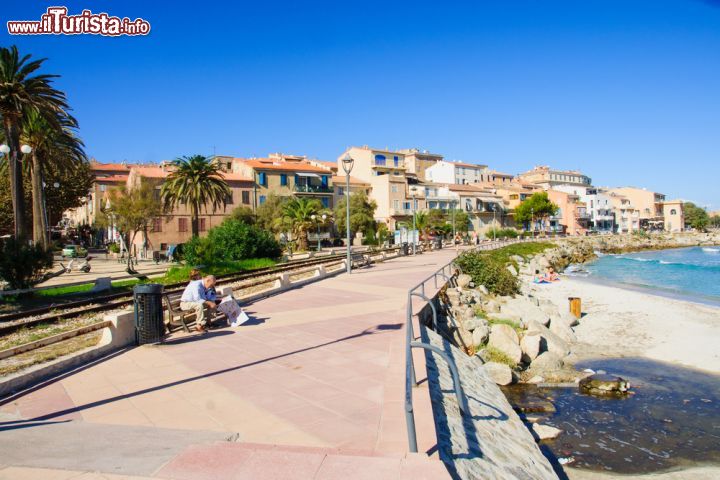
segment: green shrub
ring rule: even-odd
[[[514,369],[517,365],[509,356],[500,350],[492,346],[486,345],[482,345],[477,349],[485,349],[485,355],[483,356],[486,361],[491,362],[499,363],[507,365],[511,368]]]
[[[513,238],[517,238],[519,234],[516,229],[510,228],[496,229],[490,228],[485,234],[486,237],[492,239],[492,238],[499,239]]]
[[[46,250],[38,245],[31,246],[23,242],[19,242],[12,237],[5,239],[0,239],[0,277],[8,283],[12,289],[21,289],[28,288],[41,280],[43,271],[53,266],[53,257],[52,250]]]
[[[188,265],[209,265],[220,262],[229,262],[255,258],[278,258],[281,254],[281,249],[279,244],[275,239],[272,234],[253,225],[249,225],[239,220],[230,218],[226,220],[220,225],[210,230],[207,237],[194,237],[183,246],[183,258]]]
[[[120,247],[117,243],[113,243],[108,246],[108,251],[112,253],[116,253],[116,254],[120,252]]]
[[[471,276],[475,285],[483,285],[492,293],[498,295],[511,295],[519,292],[519,284],[518,279],[507,270],[505,263],[493,258],[485,252],[475,251],[470,251],[462,254],[458,257],[455,263],[465,273]]]

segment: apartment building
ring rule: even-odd
[[[631,204],[637,209],[639,218],[639,227],[643,229],[662,229],[662,225],[664,221],[664,216],[663,203],[665,200],[665,195],[642,188],[632,187],[609,188],[609,192],[625,197],[630,200]]]
[[[67,211],[64,215],[68,222],[69,226],[75,227],[83,225],[94,225],[107,197],[107,193],[110,189],[126,184],[131,167],[124,163],[100,163],[94,160],[90,164],[90,168],[94,178],[94,183],[83,202],[81,206]],[[102,236],[98,240],[103,242],[106,237]]]
[[[359,181],[370,185],[370,196],[377,204],[375,219],[386,223],[390,230],[395,230],[398,222],[408,220],[414,210],[421,210],[426,208],[424,189],[417,188],[418,182],[417,175],[412,173],[408,175],[405,154],[398,151],[375,149],[365,146],[361,147],[350,147],[337,158],[339,175],[343,176],[342,160],[347,154],[353,159],[353,168],[350,174]],[[411,191],[410,186],[416,187]]]
[[[549,218],[547,227],[551,231],[558,233],[563,233],[569,235],[586,235],[590,221],[586,203],[581,201],[579,195],[554,189],[547,190],[549,200],[558,205],[559,208],[557,213]]]
[[[329,166],[320,166],[317,161],[310,162],[306,157],[274,153],[265,158],[234,158],[230,161],[232,172],[238,174],[242,177],[251,179],[253,187],[251,206],[254,210],[266,201],[269,195],[306,197],[317,199],[326,208],[333,208],[334,189],[332,183],[333,172]]]
[[[630,233],[640,229],[640,217],[639,210],[632,202],[630,198],[615,192],[609,191],[614,217],[614,233]]]
[[[486,182],[489,180],[488,169],[486,165],[473,164],[461,162],[438,161],[427,169],[425,173],[425,180],[436,183],[459,184],[472,184]]]
[[[578,196],[580,202],[585,203],[589,219],[588,230],[604,233],[614,231],[614,221],[615,217],[610,196],[605,190],[597,187],[588,186],[568,185],[556,185],[553,190],[561,191]]]
[[[192,237],[191,218],[191,209],[189,205],[181,204],[171,211],[153,220],[151,227],[146,239],[141,233],[136,236],[134,244],[137,252],[142,256],[148,256],[148,252],[155,250],[165,251],[169,245],[175,245],[186,242]],[[198,224],[201,236],[210,229],[221,224],[237,206],[244,206],[251,207],[253,187],[252,179],[233,172],[222,172],[222,176],[230,188],[231,194],[225,199],[226,207],[213,211],[212,206],[208,205],[201,208]],[[166,163],[160,165],[150,166],[139,165],[131,167],[126,184],[129,189],[136,187],[143,181],[151,183],[154,187],[158,200],[160,200],[160,189],[173,168]]]
[[[426,181],[426,171],[437,163],[443,161],[443,155],[432,153],[426,150],[422,150],[415,148],[410,149],[402,149],[397,151],[405,156],[405,164],[407,168],[407,173],[416,175],[419,181]]]
[[[592,186],[591,178],[578,171],[570,170],[556,170],[552,169],[548,166],[537,166],[532,169],[517,176],[518,180],[537,185],[546,190],[560,185]]]

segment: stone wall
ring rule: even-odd
[[[513,409],[498,386],[488,376],[479,358],[467,355],[437,333],[421,327],[423,341],[440,348],[450,356],[456,363],[464,392],[468,399],[470,413],[461,414],[454,392],[452,375],[448,366],[440,356],[427,350],[426,357],[429,387],[438,438],[438,448],[440,457],[446,464],[455,478],[468,479],[558,479],[547,459],[542,454],[533,437]]]

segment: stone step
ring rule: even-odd
[[[276,479],[280,480],[297,479],[320,480],[368,480],[383,479],[422,480],[449,479],[450,475],[442,461],[430,458],[422,454],[382,455],[359,451],[340,451],[333,449],[311,447],[224,442],[192,446],[176,457],[156,473],[155,477],[171,480],[187,480],[248,479],[259,480]]]

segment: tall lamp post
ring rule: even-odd
[[[497,204],[493,203],[491,203],[491,207],[493,212],[493,241],[496,241],[496,232],[497,228],[496,221],[496,210]]]
[[[535,233],[534,214],[534,209],[535,208],[531,207],[531,223],[532,233],[532,237],[535,238]]]
[[[21,206],[14,201],[13,203],[14,223],[14,235],[16,239],[19,238],[20,229],[21,227],[18,221]],[[10,156],[11,148],[6,144],[2,144],[0,147],[0,154]],[[24,144],[20,147],[20,152],[26,155],[32,152],[32,148],[28,145]],[[13,151],[10,161],[20,163],[18,159],[18,151]],[[20,169],[23,167],[14,163],[13,162],[9,172],[13,172],[13,169]],[[20,179],[18,171],[16,174],[11,180],[11,182],[16,182],[16,177]],[[17,188],[16,183],[13,183],[12,186]],[[18,199],[18,202],[22,202],[24,199]],[[15,190],[12,187],[11,190]],[[13,200],[17,200],[14,197]]]
[[[342,166],[346,176],[346,233],[347,255],[346,261],[347,267],[347,273],[350,274],[352,266],[351,255],[350,220],[350,173],[354,165],[354,160],[347,152],[342,161]]]
[[[319,217],[314,214],[312,216],[311,214],[311,219],[315,222],[316,226],[317,242],[317,251],[320,252],[321,250],[320,227],[320,222],[324,223],[327,218],[327,214],[324,214]]]
[[[413,220],[413,255],[416,255],[416,214],[416,202],[415,198],[416,192],[414,187],[410,189],[412,201],[412,211],[411,209]]]

